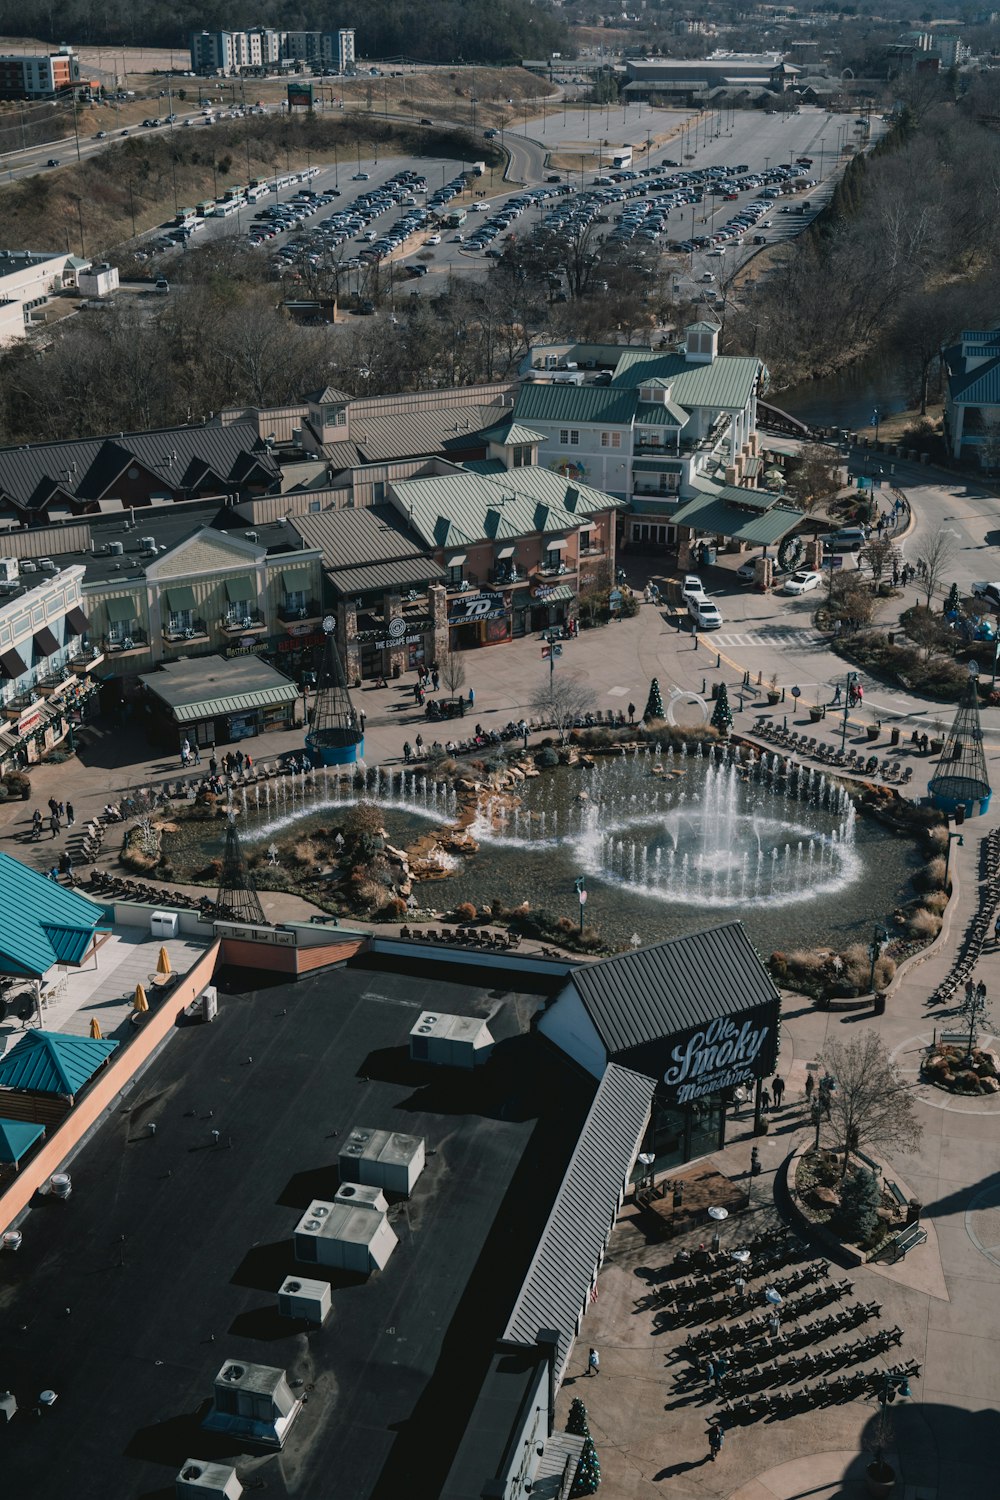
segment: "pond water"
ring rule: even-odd
[[[854,430],[872,425],[873,410],[878,409],[880,419],[908,408],[906,386],[898,367],[885,360],[870,360],[852,365],[837,373],[817,380],[805,381],[772,394],[775,406],[804,421],[818,426],[833,426]]]
[[[471,829],[480,852],[441,863],[448,875],[416,886],[418,904],[445,911],[464,901],[528,905],[576,920],[580,912],[573,881],[584,875],[588,897],[585,916],[611,946],[626,948],[636,933],[644,943],[741,917],[760,951],[826,944],[837,947],[869,939],[872,926],[908,896],[911,877],[922,863],[914,844],[861,817],[840,785],[809,768],[789,779],[775,756],[748,768],[736,752],[697,756],[648,750],[635,756],[599,759],[594,767],[556,768],[520,785],[516,793],[483,798]],[[332,831],[359,795],[334,779],[318,778],[312,786],[293,777],[248,789],[240,821],[245,848],[265,854],[273,845],[279,857],[296,839],[321,827]],[[422,834],[450,827],[460,810],[455,789],[420,772],[394,768],[369,771],[369,798],[379,803],[390,843],[404,847]],[[179,878],[221,852],[222,825],[187,823],[167,847]]]

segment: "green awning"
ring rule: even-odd
[[[172,711],[174,722],[185,724],[251,711],[260,708],[295,703],[299,696],[299,689],[294,682],[285,682],[274,686],[218,698],[199,701],[175,706]]]
[[[311,584],[311,575],[307,570],[301,569],[296,571],[283,571],[281,576],[284,589],[287,594],[308,591]]]
[[[137,616],[137,610],[135,598],[131,596],[116,596],[105,601],[105,607],[108,619],[111,623],[119,623],[134,620]]]
[[[574,589],[569,584],[561,584],[556,586],[547,594],[540,598],[538,602],[545,605],[571,602],[576,597]]]
[[[195,607],[195,598],[193,588],[189,586],[178,586],[166,589],[166,597],[169,609],[173,612],[193,611]]]
[[[225,589],[228,600],[234,603],[250,600],[256,598],[256,590],[252,581],[248,575],[243,575],[225,580]]]

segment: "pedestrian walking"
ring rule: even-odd
[[[366,711],[362,708],[359,711],[358,718],[360,730],[363,736],[364,732],[367,715]]]
[[[250,753],[247,753],[245,759],[245,772],[249,775],[253,769],[254,764],[253,759]]]
[[[412,747],[409,741],[404,741],[403,748],[404,759],[407,764],[410,763],[412,756]]]
[[[439,670],[436,666],[432,668],[432,674],[433,688],[436,693],[439,690],[440,684],[440,674]]]
[[[50,817],[49,824],[53,840],[60,830],[60,821],[57,814],[53,813]]]
[[[75,820],[75,811],[72,803],[68,801],[65,805],[65,813],[67,828],[73,827]]]
[[[728,1372],[728,1363],[724,1358],[720,1358],[716,1363],[714,1373],[714,1382],[717,1389],[722,1391],[722,1382]]]
[[[37,841],[40,837],[42,826],[42,815],[37,808],[32,815],[32,840]],[[997,923],[1000,924],[1000,918]]]
[[[975,990],[975,984],[970,975],[965,982],[965,994],[967,1002],[971,1002],[974,996]]]
[[[811,1101],[815,1087],[814,1075],[810,1072],[807,1076],[805,1084],[805,1095],[807,1102]]]
[[[761,1092],[761,1111],[766,1114],[770,1110],[771,1104],[771,1097],[768,1089],[764,1087]]]
[[[216,757],[213,752],[210,758],[209,763],[210,774],[214,777],[218,770],[218,762]]]
[[[418,733],[415,740],[416,751],[418,756],[422,755],[424,741],[421,734]]]
[[[708,1430],[708,1438],[710,1449],[710,1458],[713,1463],[721,1450],[724,1439],[723,1429],[717,1420],[712,1422]]]
[[[630,726],[634,724],[636,709],[634,703],[630,702],[627,709],[629,722]]]
[[[58,808],[58,806],[54,797],[49,797],[47,804],[51,815],[56,815]]]
[[[475,707],[475,692],[473,688],[469,688],[468,699],[470,708]]]
[[[194,762],[196,766],[201,766],[201,758],[200,747],[195,743],[194,750]]]
[[[57,814],[61,821],[65,816],[65,804],[60,800],[57,805]]]
[[[780,1108],[785,1086],[783,1078],[779,1075],[774,1078],[771,1086],[774,1100],[774,1105],[776,1109]]]
[[[833,700],[833,705],[835,706],[840,704],[842,700],[842,692],[841,685],[837,684]]]
[[[588,1376],[598,1375],[600,1370],[600,1361],[598,1352],[596,1348],[591,1347],[589,1351],[588,1360]]]

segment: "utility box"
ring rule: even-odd
[[[330,1285],[322,1281],[293,1277],[285,1279],[278,1291],[277,1297],[278,1311],[282,1316],[306,1321],[321,1327],[332,1309],[332,1297]]]
[[[176,912],[156,911],[151,914],[150,921],[150,930],[152,938],[176,938],[179,930],[179,918]]]
[[[217,987],[213,985],[208,985],[202,995],[201,1000],[202,1017],[205,1022],[212,1022],[218,1015],[218,996]]]
[[[479,1018],[450,1015],[434,1012],[423,1012],[410,1032],[410,1060],[470,1070],[485,1063],[491,1055],[494,1042],[486,1022]]]
[[[282,1448],[290,1427],[301,1408],[301,1398],[294,1397],[289,1387],[285,1369],[227,1360],[216,1376],[212,1406],[201,1424],[204,1429],[274,1449]]]
[[[9,584],[17,584],[19,577],[19,563],[16,557],[0,558],[0,583]]]
[[[366,1275],[376,1269],[384,1269],[398,1242],[387,1218],[388,1204],[381,1190],[376,1187],[346,1183],[340,1188],[332,1202],[314,1201],[297,1225],[294,1234],[294,1254],[297,1261],[357,1272]]]
[[[175,1495],[181,1500],[191,1496],[191,1500],[207,1500],[208,1496],[215,1500],[238,1500],[244,1491],[235,1469],[227,1465],[198,1459],[187,1459],[175,1480]]]
[[[354,1127],[338,1157],[341,1181],[378,1187],[385,1191],[409,1197],[425,1165],[425,1145],[422,1138],[388,1131]]]

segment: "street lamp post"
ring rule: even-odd
[[[880,413],[878,408],[874,408],[872,420],[874,429],[874,442],[876,449],[878,445],[879,437]]]
[[[580,875],[573,884],[578,897],[579,907],[580,931],[582,935],[584,930],[585,910],[588,894],[585,887],[585,876]]]

